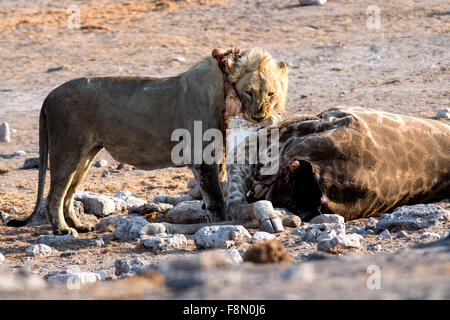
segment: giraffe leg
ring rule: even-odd
[[[75,228],[79,233],[84,233],[91,231],[94,227],[82,224],[78,217],[74,214],[73,209],[73,201],[76,190],[82,182],[86,175],[90,167],[96,156],[102,149],[101,147],[96,147],[89,152],[80,162],[77,167],[76,171],[74,175],[69,188],[65,196],[64,201],[64,206],[63,210],[65,219],[67,223],[70,227]]]

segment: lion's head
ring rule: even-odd
[[[287,92],[288,82],[288,68],[284,62],[278,62],[273,59],[270,54],[261,49],[255,48],[246,50],[237,55],[231,55],[227,62],[226,72],[228,81],[233,85],[242,103],[245,116],[248,120],[260,122],[265,120],[274,115],[280,114],[284,109]]]

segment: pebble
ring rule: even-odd
[[[334,231],[335,235],[345,234],[345,224],[333,223],[323,223],[319,224],[311,224],[303,225],[299,227],[293,229],[291,233],[295,235],[300,235],[300,240],[308,242],[317,242],[324,238],[328,238],[330,231]]]
[[[319,241],[317,245],[317,250],[322,251],[328,252],[332,249],[349,249],[353,248],[358,249],[362,246],[361,245],[360,241],[363,237],[357,233],[333,235],[334,231],[330,233],[329,238],[325,238]]]
[[[9,216],[9,214],[1,210],[0,211],[0,219],[4,222],[6,222],[8,220]]]
[[[377,239],[391,239],[391,235],[389,231],[389,230],[386,229],[377,236]]]
[[[9,125],[7,122],[5,122],[0,124],[0,143],[8,143],[11,141]]]
[[[135,258],[131,260],[129,260],[124,258],[120,258],[115,260],[114,264],[115,270],[115,275],[119,277],[128,276],[134,273],[137,273],[144,268],[145,268],[145,263],[141,260],[139,258]]]
[[[31,256],[47,257],[52,255],[55,251],[54,249],[47,245],[43,244],[35,244],[30,246],[26,249],[26,253]]]
[[[171,61],[180,62],[185,62],[186,60],[184,57],[180,56],[175,56],[177,57],[173,57],[171,60]]]
[[[147,204],[147,201],[144,200],[136,197],[132,196],[130,191],[126,190],[117,193],[114,197],[115,198],[121,199],[125,202],[128,209],[130,212],[130,209],[136,207],[140,207]]]
[[[140,244],[146,248],[153,252],[162,252],[175,249],[183,248],[187,246],[187,238],[182,234],[172,234],[168,235],[160,236],[156,236],[140,235]]]
[[[103,160],[97,160],[94,164],[94,166],[99,168],[108,166],[108,164],[107,160],[101,159]]]
[[[29,158],[25,159],[24,163],[22,167],[22,169],[32,169],[39,168],[39,158],[37,157],[32,157],[34,158]]]
[[[18,150],[14,152],[13,155],[14,156],[23,156],[27,154],[25,151],[21,150]]]
[[[264,241],[268,240],[275,239],[275,236],[272,234],[265,232],[259,231],[254,234],[251,239],[251,243],[255,243],[260,241]]]
[[[398,231],[400,232],[396,233],[396,237],[399,238],[408,238],[409,236],[409,235],[406,231],[402,230],[403,231]]]
[[[17,214],[19,213],[19,211],[17,207],[13,206],[10,208],[10,213]]]
[[[48,283],[53,284],[60,284],[65,285],[67,289],[80,289],[82,285],[86,284],[90,284],[94,283],[98,281],[103,281],[107,278],[104,272],[84,272],[62,271],[54,271],[56,272],[51,272],[47,274],[44,278]]]
[[[323,5],[328,2],[327,1],[327,0],[300,0],[300,4],[303,5]]]
[[[436,114],[436,119],[450,119],[450,108],[442,108],[444,109],[439,109]]]
[[[194,235],[194,241],[196,245],[197,249],[218,248],[223,248],[227,249],[234,245],[245,242],[248,242],[252,239],[249,233],[242,225],[229,225],[219,226],[207,226],[203,227],[197,231]]]
[[[207,222],[208,215],[206,211],[202,209],[202,205],[203,205],[202,201],[195,200],[193,201],[186,201],[179,203],[169,210],[165,215],[165,217],[169,222],[177,224],[185,224],[202,223]]]
[[[359,234],[363,236],[364,236],[366,235],[366,231],[364,227],[353,227],[350,231],[350,233],[354,233]]]
[[[129,218],[122,218],[117,221],[116,227],[114,231],[114,236],[119,239],[128,240],[139,238],[142,227],[149,224],[149,222],[143,218],[138,216],[136,216]]]
[[[344,217],[343,217],[339,215],[333,214],[323,214],[313,218],[310,222],[310,224],[317,224],[330,223],[345,224]]]
[[[386,229],[395,230],[415,230],[438,225],[445,221],[450,221],[450,211],[446,210],[435,204],[417,204],[419,205],[407,206],[403,206],[395,209],[393,213],[380,215],[381,216],[376,226],[377,231]]]
[[[440,239],[441,237],[441,235],[437,233],[431,232],[425,232],[420,235],[420,240],[435,241]]]
[[[376,229],[376,225],[378,221],[378,220],[372,217],[371,217],[366,221],[365,228],[367,230],[374,230]]]
[[[282,224],[284,225],[282,226],[295,228],[301,225],[301,219],[299,216],[295,215],[291,215],[283,218],[282,219]]]
[[[127,205],[125,201],[119,198],[106,196],[105,195],[82,191],[77,191],[75,194],[75,200],[82,201],[85,212],[94,214],[98,217],[104,217],[109,215],[114,212],[121,211],[127,209]]]

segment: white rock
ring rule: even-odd
[[[183,57],[181,56],[177,56],[175,57],[174,57],[170,60],[173,61],[180,62],[184,62],[187,60]]]
[[[26,250],[27,254],[31,256],[37,256],[44,257],[51,256],[55,251],[54,249],[47,245],[43,244],[36,244],[29,246]]]
[[[8,143],[11,141],[9,125],[7,122],[5,122],[0,124],[0,143]]]
[[[323,5],[328,2],[327,1],[327,0],[300,0],[300,4],[303,5]]]
[[[48,283],[53,284],[61,284],[66,286],[69,290],[76,289],[80,289],[82,285],[86,284],[90,284],[94,283],[98,281],[105,281],[106,277],[104,272],[84,272],[62,271],[55,272],[51,272],[44,277]]]
[[[310,222],[310,224],[316,224],[329,223],[333,223],[344,224],[344,217],[334,214],[323,214],[313,218]]]
[[[140,235],[147,235],[151,236],[160,235],[165,235],[167,230],[166,225],[162,223],[150,223],[141,228]]]
[[[354,233],[346,235],[342,234],[319,241],[317,245],[317,250],[322,251],[329,251],[332,249],[349,249],[354,248],[359,249],[361,246],[360,240],[363,238],[362,236]]]
[[[24,151],[22,150],[18,150],[14,152],[13,155],[14,156],[22,156],[28,154]]]
[[[13,206],[10,208],[10,212],[15,214],[19,213],[19,211],[17,207]]]
[[[364,236],[366,235],[366,231],[364,227],[353,227],[350,231],[350,233],[354,233],[359,234],[363,236]]]
[[[440,118],[446,119],[450,119],[450,108],[442,108],[444,109],[439,109],[436,114],[436,119],[442,119]]]
[[[266,232],[260,231],[254,234],[251,239],[251,243],[255,243],[260,241],[264,241],[273,239],[277,238],[272,234]]]
[[[382,215],[376,225],[376,230],[382,230],[386,229],[395,230],[415,230],[437,225],[441,224],[445,221],[450,221],[450,211],[444,209],[434,204],[418,204],[420,205],[404,206],[395,209],[393,213],[387,213]]]
[[[420,239],[421,240],[433,241],[438,240],[441,238],[441,235],[437,233],[431,232],[425,232],[421,234]]]
[[[73,243],[77,242],[77,238],[73,235],[61,235],[63,236],[48,234],[50,235],[42,235],[37,238],[36,241],[37,244],[43,244],[47,245],[51,247],[61,245],[73,244]]]
[[[81,201],[83,204],[85,212],[94,214],[99,217],[104,217],[109,215],[114,212],[121,211],[127,208],[126,202],[122,199],[103,195],[90,192],[80,191],[75,192],[75,200]]]
[[[114,196],[115,198],[119,198],[123,199],[128,197],[133,195],[132,194],[129,190],[125,190],[117,192]]]
[[[8,220],[9,216],[9,214],[1,210],[0,211],[0,219],[4,222],[6,222]]]
[[[225,254],[229,257],[231,262],[234,264],[242,264],[243,262],[242,256],[241,255],[238,250],[234,248],[232,248],[224,250]]]
[[[171,235],[159,236],[154,236],[140,235],[140,242],[145,248],[149,249],[153,252],[161,252],[181,248],[187,247],[187,238],[182,234],[169,234]]]
[[[108,231],[109,227],[111,227],[115,228],[119,219],[126,218],[130,218],[133,216],[127,215],[117,215],[113,216],[109,216],[101,219],[95,226],[95,230],[99,232],[104,232]]]
[[[107,160],[101,159],[103,160],[97,160],[94,164],[95,167],[106,167],[108,164]]]
[[[378,220],[372,217],[371,217],[366,221],[365,228],[367,230],[375,230],[377,222],[378,222]]]
[[[303,225],[292,230],[292,234],[300,236],[300,240],[308,242],[316,242],[322,240],[323,237],[327,238],[329,233],[332,231],[334,231],[336,235],[345,234],[345,224],[335,223],[322,223],[320,224],[311,224]]]
[[[195,200],[193,201],[186,201],[179,203],[168,211],[165,215],[165,218],[169,219],[169,222],[177,224],[181,224],[202,223],[207,221],[208,216],[206,210],[202,210],[202,201]]]
[[[391,239],[391,235],[389,231],[389,230],[386,229],[377,236],[378,239]]]
[[[0,264],[4,263],[5,262],[5,258],[3,254],[1,252],[0,255]]]
[[[150,223],[142,217],[135,216],[130,218],[122,218],[117,221],[116,227],[114,231],[114,236],[119,239],[123,239],[127,240],[139,238],[142,227]]]
[[[248,242],[252,239],[249,233],[242,225],[223,225],[217,226],[209,226],[203,227],[196,232],[194,236],[194,240],[197,248],[199,249],[214,248],[228,248],[234,245],[244,242]]]

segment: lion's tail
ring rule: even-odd
[[[46,98],[40,111],[39,130],[39,168],[38,191],[37,200],[33,211],[31,215],[24,220],[18,220],[14,219],[9,221],[6,225],[13,227],[19,227],[24,226],[30,222],[39,211],[41,207],[43,196],[44,189],[45,185],[46,174],[48,163],[48,137],[47,120],[45,108],[47,100]]]

